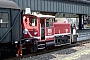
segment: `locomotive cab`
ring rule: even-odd
[[[25,19],[23,21],[23,28],[24,38],[28,38],[37,36],[38,35],[37,32],[37,17],[36,17],[32,15],[26,14],[28,15],[24,15]]]
[[[33,40],[34,42],[39,42],[35,44],[38,45],[38,49],[41,49],[42,46],[41,45],[43,45],[43,48],[45,48],[46,45],[47,45],[47,42],[49,42],[49,41],[54,41],[54,22],[53,22],[54,21],[54,16],[50,16],[50,15],[41,15],[40,13],[39,15],[25,14],[23,15],[23,32],[24,34],[23,35],[24,35],[24,38],[26,38],[26,39],[31,39],[31,41]],[[33,45],[34,43],[32,43]],[[35,48],[37,47],[37,46]],[[33,37],[33,38],[32,37]],[[31,38],[32,38],[32,39]],[[37,40],[37,41],[36,41]]]
[[[54,25],[53,24],[54,24],[53,21],[54,21],[54,16],[53,17],[51,17],[47,15],[31,15],[31,14],[25,14],[23,17],[25,17],[25,19],[23,19],[23,33],[24,33],[24,38],[30,38],[31,37],[37,38],[39,42],[41,41],[44,40],[44,41],[47,41],[49,39],[49,40],[54,40],[49,38],[50,36],[54,35],[54,32],[53,31],[54,31]],[[53,36],[54,37],[54,36]],[[52,38],[52,37],[51,38]]]

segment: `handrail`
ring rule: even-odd
[[[5,37],[12,29],[15,25],[17,21],[19,16],[20,16],[20,11],[16,17],[17,18],[13,20],[15,21],[13,25],[13,26],[9,28],[5,34],[4,34],[0,40],[0,44]]]

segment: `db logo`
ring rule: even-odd
[[[52,33],[52,29],[48,29],[48,33]]]

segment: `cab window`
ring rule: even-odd
[[[30,26],[37,26],[37,19],[35,18],[30,18],[29,23]]]

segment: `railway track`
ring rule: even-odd
[[[84,44],[90,43],[90,41],[88,40],[84,41],[81,41],[74,44],[71,44],[60,46],[47,48],[43,50],[39,50],[35,53],[24,54],[24,55],[17,58],[15,57],[4,59],[2,60],[19,60],[23,58],[35,56],[43,54],[52,52],[64,49],[71,48],[69,47],[82,46]]]

